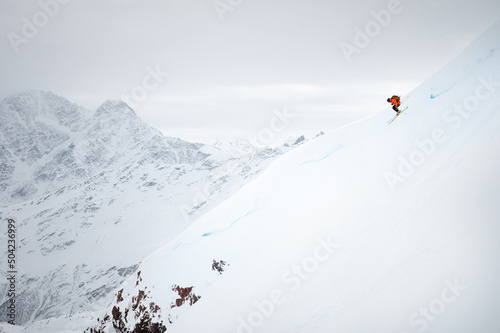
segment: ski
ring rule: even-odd
[[[391,119],[386,123],[390,124],[395,121],[397,117],[405,111],[408,107],[406,107],[406,108],[400,111]]]

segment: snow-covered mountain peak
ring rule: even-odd
[[[83,122],[91,112],[73,103],[62,97],[49,92],[38,90],[29,90],[24,92],[7,97],[3,102],[2,112],[11,112],[10,117],[6,117],[2,114],[2,118],[8,120],[19,123],[30,130],[38,124],[43,124],[49,126],[66,128],[73,132],[78,131],[81,127]],[[12,117],[15,113],[20,118]]]
[[[137,149],[142,150],[146,148],[147,143],[153,141],[160,142],[167,141],[159,131],[151,127],[140,119],[136,114],[126,103],[116,100],[106,100],[96,111],[92,118],[87,121],[83,135],[83,145],[87,147],[87,151],[93,156],[91,160],[99,160],[99,156],[106,156],[109,160],[118,154],[131,155],[126,151]]]
[[[124,102],[120,100],[106,100],[97,110],[94,117],[98,118],[105,117],[120,117],[118,118],[127,117],[137,117],[136,113]]]
[[[251,143],[248,139],[240,138],[236,138],[231,140],[224,140],[220,139],[215,143],[213,144],[213,148],[229,153],[254,153],[259,149]]]
[[[53,93],[36,90],[31,90],[5,98],[0,105],[0,135],[4,137],[3,141],[6,145],[5,150],[13,152],[11,156],[7,151],[4,157],[10,159],[7,164],[14,165],[17,159],[29,166],[45,157],[57,147],[73,137],[85,127],[89,111]]]

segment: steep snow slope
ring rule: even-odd
[[[14,218],[18,227],[19,282],[17,286],[17,323],[28,324],[34,320],[98,309],[109,302],[110,293],[134,272],[142,259],[177,235],[190,223],[236,191],[243,184],[257,175],[276,157],[295,147],[285,146],[275,149],[251,147],[247,142],[246,151],[232,152],[164,136],[157,130],[144,123],[125,103],[118,101],[107,101],[94,112],[82,108],[61,97],[48,92],[29,91],[6,98],[0,105],[0,220]],[[6,320],[7,295],[0,295],[0,320]],[[0,275],[6,277],[6,254],[0,260]],[[0,236],[1,245],[5,243],[7,234],[2,232]],[[1,278],[0,285],[2,291],[7,282]]]
[[[385,123],[394,114],[389,108],[371,118],[348,126],[306,144],[275,161],[267,170],[229,199],[205,215],[176,238],[142,262],[136,275],[130,278],[119,288],[111,305],[100,316],[100,324],[91,326],[99,332],[130,332],[139,328],[145,331],[161,328],[177,333],[196,332],[360,332],[382,333],[391,332],[498,332],[500,328],[496,312],[499,307],[500,253],[497,237],[500,231],[500,113],[500,23],[497,23],[457,58],[412,92],[405,100],[408,110],[391,125]]]

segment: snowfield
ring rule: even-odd
[[[115,296],[101,313],[87,316],[86,324],[100,332],[131,332],[137,328],[177,333],[208,332],[226,333],[281,332],[323,333],[499,332],[500,282],[500,130],[500,21],[488,30],[458,57],[402,99],[408,110],[389,126],[386,122],[395,114],[389,107],[374,116],[339,129],[307,143],[278,158],[266,170],[231,197],[201,217],[177,237],[142,261],[136,273],[116,289]],[[33,324],[23,332],[50,332],[52,324],[50,320]]]

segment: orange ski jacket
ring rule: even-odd
[[[401,105],[401,101],[397,98],[394,96],[390,98],[390,103],[391,103],[397,107],[399,107]]]

